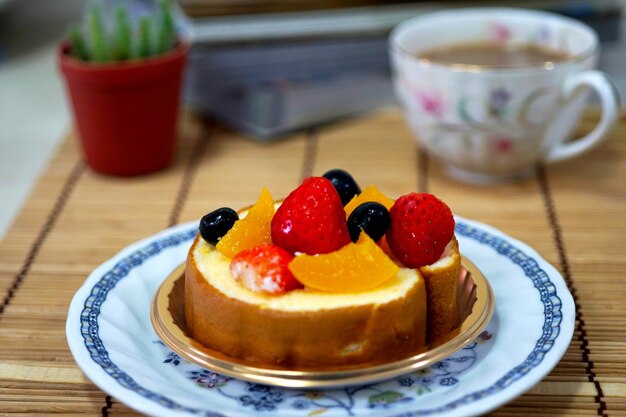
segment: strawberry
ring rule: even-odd
[[[279,247],[272,244],[263,244],[240,252],[231,260],[230,269],[233,276],[249,289],[255,292],[260,292],[268,294],[282,294],[295,289],[304,287],[293,275],[288,268],[288,264],[294,257],[291,253]]]
[[[271,235],[273,243],[293,253],[301,252],[311,255],[332,252],[351,242],[347,226],[345,213],[342,202],[332,183],[328,179],[321,177],[311,177],[304,180],[302,184],[288,195],[276,212],[272,220],[271,229]]]
[[[432,194],[422,193],[410,193],[397,199],[390,210],[391,223],[386,235],[387,241],[394,256],[406,267],[415,268],[434,263],[438,260],[453,236],[455,223],[451,210],[448,206]]]

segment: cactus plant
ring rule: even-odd
[[[171,10],[170,0],[159,0],[159,6],[156,12],[148,16],[141,17],[135,25],[131,21],[126,9],[122,4],[115,9],[112,25],[105,25],[102,8],[99,3],[95,3],[89,8],[84,26],[74,25],[69,29],[70,52],[73,57],[80,60],[100,63],[140,59],[163,54],[175,48],[177,44],[175,25]]]

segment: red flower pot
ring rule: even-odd
[[[69,45],[63,42],[58,49],[58,62],[65,79],[83,152],[88,165],[94,170],[105,174],[127,176],[149,173],[165,167],[172,161],[176,142],[176,128],[180,97],[181,80],[189,47],[188,43],[182,43],[174,50],[164,55],[137,61],[110,63],[93,63],[80,61],[68,55]]]

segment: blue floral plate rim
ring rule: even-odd
[[[230,410],[220,404],[210,404],[210,408],[185,405],[191,400],[185,395],[197,395],[166,383],[158,387],[148,387],[132,358],[125,357],[106,335],[100,324],[107,324],[108,317],[101,313],[125,295],[118,288],[128,285],[123,279],[139,270],[153,268],[156,263],[162,268],[173,268],[179,264],[197,231],[197,222],[190,222],[163,231],[129,246],[95,269],[75,295],[69,310],[66,330],[69,345],[77,363],[88,377],[103,390],[135,409],[146,414],[162,416],[194,415],[215,416],[237,416],[258,415],[247,407],[244,399]],[[444,403],[426,407],[417,401],[381,411],[375,415],[400,416],[436,415],[441,416],[465,416],[481,414],[499,406],[521,394],[543,378],[558,362],[567,348],[573,334],[575,313],[573,301],[566,284],[558,271],[527,245],[487,225],[457,216],[456,236],[467,242],[473,249],[462,254],[480,267],[492,284],[492,278],[481,264],[488,258],[500,267],[509,269],[506,273],[522,274],[529,279],[542,304],[543,317],[533,325],[531,332],[539,332],[531,350],[522,352],[526,359],[503,371],[490,371],[485,375],[494,380],[487,388],[475,389],[460,381],[454,388],[453,395],[446,393]],[[272,409],[279,415],[308,415],[294,406],[292,410]],[[496,300],[508,292],[506,282],[494,286]],[[259,387],[245,387],[248,393],[270,395]],[[485,368],[485,358],[476,361],[478,368]],[[354,409],[348,415],[368,414]],[[474,378],[477,371],[471,371],[468,378]],[[498,325],[502,326],[508,320],[500,320]],[[506,334],[513,329],[503,327]],[[253,398],[248,394],[237,398]],[[144,318],[149,322],[147,310]],[[393,402],[384,400],[385,406]],[[495,352],[501,348],[494,345]]]

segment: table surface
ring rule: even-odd
[[[417,148],[398,111],[386,110],[302,133],[273,143],[261,144],[186,112],[181,118],[179,149],[173,166],[157,174],[132,178],[117,178],[98,175],[86,168],[70,134],[41,178],[0,246],[0,415],[134,415],[133,411],[96,388],[76,366],[65,341],[65,321],[71,297],[95,267],[131,243],[174,224],[195,219],[219,206],[243,207],[255,199],[262,186],[267,186],[275,197],[286,195],[305,178],[338,166],[351,172],[361,185],[376,184],[388,195],[396,196],[412,191],[427,191],[440,196],[459,215],[487,223],[532,246],[561,271],[573,295],[577,310],[574,338],[562,360],[548,376],[527,393],[491,414],[495,416],[527,415],[550,416],[626,415],[626,275],[626,183],[626,113],[607,142],[581,159],[541,169],[535,179],[484,188],[458,183],[444,176],[436,163]],[[597,111],[588,111],[582,121],[580,131],[588,131],[597,119]]]

